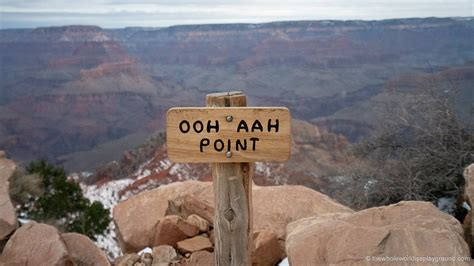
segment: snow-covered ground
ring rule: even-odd
[[[102,203],[105,208],[109,209],[111,218],[112,216],[113,207],[130,196],[132,194],[130,193],[121,194],[120,192],[135,182],[144,178],[152,174],[152,171],[156,173],[172,166],[171,162],[168,160],[163,160],[151,170],[145,167],[150,164],[150,161],[144,163],[132,176],[133,178],[109,181],[100,185],[88,185],[80,183],[81,188],[85,197],[89,199],[91,202],[98,201]],[[111,221],[104,235],[97,235],[96,245],[106,251],[107,255],[112,259],[117,257],[122,254],[119,247],[115,231],[115,224]],[[183,169],[180,169],[174,164],[175,169],[171,169],[176,172],[183,172]],[[71,178],[78,180],[78,176],[75,175]],[[181,173],[181,177],[185,173]]]
[[[118,193],[129,185],[133,183],[134,179],[121,179],[123,180],[110,181],[100,186],[93,185],[89,186],[81,183],[81,187],[83,191],[84,196],[91,201],[98,201],[102,203],[104,207],[110,210],[110,214],[112,219],[112,211],[114,206],[121,201],[125,199],[125,196],[120,197]],[[104,235],[98,235],[96,243],[101,249],[105,250],[109,258],[115,258],[121,255],[121,251],[118,245],[115,230],[115,224],[111,221],[108,226]]]

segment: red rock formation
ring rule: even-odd
[[[457,259],[446,264],[461,265],[469,265],[470,255],[469,248],[462,236],[463,232],[462,228],[458,221],[452,216],[442,212],[429,202],[413,201],[403,201],[393,205],[367,209],[362,211],[350,214],[337,213],[307,218],[291,223],[287,226],[286,251],[291,265],[352,265],[385,264],[381,259],[394,264],[425,265],[434,263],[428,259],[455,258]]]
[[[103,63],[94,68],[90,69],[85,69],[80,71],[80,75],[81,79],[89,79],[100,78],[106,76],[110,76],[118,74],[124,74],[132,76],[136,78],[138,77],[137,68],[136,70],[135,62],[131,60],[126,61],[111,63]]]

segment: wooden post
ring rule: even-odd
[[[252,183],[253,163],[211,163],[213,180],[213,184],[215,208],[214,226],[215,238],[215,257],[216,265],[225,266],[230,265],[234,266],[239,265],[251,265],[252,237]],[[216,93],[207,95],[206,100],[208,107],[242,107],[246,106],[246,96],[240,92],[230,92],[228,93]]]
[[[215,257],[216,265],[229,266],[251,265],[252,237],[252,175],[254,166],[253,162],[262,161],[285,161],[289,158],[291,147],[291,116],[289,110],[284,107],[264,107],[250,108],[246,107],[246,96],[240,92],[208,94],[206,98],[207,107],[176,107],[169,109],[166,116],[167,147],[170,160],[176,162],[211,162],[215,205],[214,219],[215,241]]]

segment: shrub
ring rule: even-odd
[[[62,167],[57,167],[43,160],[32,162],[26,169],[27,173],[31,175],[38,175],[41,179],[41,188],[43,192],[38,196],[33,196],[29,198],[28,202],[22,204],[21,209],[21,217],[51,224],[64,231],[82,233],[94,239],[106,229],[110,221],[109,212],[101,203],[96,201],[91,203],[88,199],[83,196],[82,191],[78,183],[73,180],[69,180],[66,173]]]
[[[9,194],[11,199],[15,205],[18,204],[22,205],[28,203],[29,199],[38,197],[43,194],[43,190],[41,186],[41,179],[38,175],[34,174],[30,175],[26,174],[25,169],[18,167],[13,174],[9,181]]]
[[[358,163],[353,165],[349,174],[352,178],[345,187],[345,203],[350,203],[354,208],[359,209],[395,203],[404,200],[423,200],[435,203],[442,198],[449,198],[462,204],[465,181],[462,175],[465,167],[473,162],[474,144],[473,128],[470,121],[463,123],[456,112],[457,89],[455,84],[447,89],[441,89],[437,87],[438,83],[434,81],[405,94],[404,98],[410,100],[398,103],[397,108],[385,110],[390,114],[378,128],[375,137],[354,146],[353,152],[359,159]],[[453,215],[457,210],[451,210]]]

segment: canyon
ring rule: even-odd
[[[441,86],[453,81],[457,82],[461,95],[460,111],[469,109],[474,77],[474,21],[470,18],[426,18],[373,21],[302,21],[249,24],[196,25],[153,28],[104,29],[94,26],[73,26],[0,30],[0,148],[5,150],[16,160],[26,162],[43,157],[64,165],[71,171],[92,171],[100,165],[121,158],[123,151],[140,145],[152,133],[164,129],[166,111],[173,106],[203,106],[206,93],[239,90],[247,94],[250,106],[285,106],[291,110],[293,118],[308,121],[321,129],[339,134],[352,143],[370,135],[377,122],[385,117],[378,104],[395,104],[393,93],[403,100],[403,92],[418,86],[433,76],[441,77]]]

